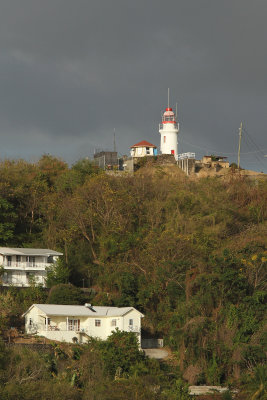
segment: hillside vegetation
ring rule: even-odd
[[[264,354],[267,336],[265,306],[266,298],[267,236],[267,180],[250,180],[244,177],[233,176],[226,180],[216,178],[205,178],[193,181],[188,179],[176,166],[168,167],[141,168],[134,176],[110,176],[96,169],[86,160],[79,161],[70,168],[63,161],[44,155],[35,165],[22,161],[5,161],[0,164],[0,245],[15,247],[43,247],[63,251],[64,259],[49,275],[48,285],[70,282],[76,286],[92,288],[90,301],[97,305],[134,306],[146,315],[143,321],[144,335],[163,336],[165,343],[173,350],[173,364],[188,382],[196,384],[218,384],[247,382],[264,363]],[[1,302],[17,305],[0,315],[0,329],[13,316],[15,307],[18,315],[37,296],[47,296],[34,287],[28,298],[18,300],[16,290],[1,294]]]

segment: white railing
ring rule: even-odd
[[[52,265],[53,264],[48,263],[44,263],[22,262],[17,262],[13,261],[15,262],[5,262],[2,264],[5,269],[17,269],[24,270],[29,269],[31,270],[36,269],[40,270],[45,270],[45,268]]]
[[[159,130],[163,130],[164,126],[167,126],[169,130],[170,126],[171,126],[175,127],[173,128],[177,130],[179,129],[179,124],[177,123],[173,123],[168,121],[167,123],[160,123],[159,126]]]
[[[189,159],[195,159],[195,155],[196,157],[195,153],[187,152],[188,153],[184,153],[178,154],[178,160]]]
[[[47,325],[44,323],[40,323],[38,324],[34,324],[35,329],[39,331],[58,331],[65,332],[69,331],[85,333],[89,332],[89,328],[85,327],[80,327],[78,330],[78,327],[74,326],[66,326],[66,324],[63,328],[53,323],[51,323],[48,325]],[[27,326],[30,327],[30,325]]]

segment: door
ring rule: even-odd
[[[68,322],[68,330],[73,331],[80,331],[80,320],[78,319],[69,319]]]

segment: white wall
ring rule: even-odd
[[[12,285],[20,287],[23,286],[27,287],[31,285],[28,278],[29,274],[34,277],[36,283],[45,286],[46,272],[46,268],[54,264],[47,263],[47,256],[35,256],[35,266],[29,266],[29,263],[26,262],[26,256],[21,256],[21,261],[16,264],[16,255],[12,255],[11,266],[7,265],[7,261],[1,253],[0,258],[0,265],[3,265],[5,272],[3,278],[3,285],[5,286]],[[55,263],[59,256],[53,256]]]
[[[162,128],[162,129],[159,130],[161,137],[161,146],[160,146],[162,155],[163,154],[172,154],[172,150],[174,150],[174,155],[177,156],[178,154],[178,136],[179,128],[175,128],[175,125],[170,123],[165,123],[167,124],[161,124]]]
[[[149,155],[153,155],[153,147],[148,147],[148,151],[147,152],[147,147],[136,147],[131,149],[131,156],[134,157],[143,157]]]

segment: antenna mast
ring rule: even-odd
[[[242,122],[241,122],[239,130],[239,139],[238,154],[238,170],[240,167],[240,152],[241,146],[242,130],[242,126],[243,126]]]
[[[169,101],[170,89],[168,87],[168,109],[169,107]]]
[[[114,135],[113,142],[114,152],[116,152],[116,144],[115,131],[115,127],[114,129]]]
[[[177,101],[176,104],[176,121],[178,117],[178,110],[177,112],[178,107],[177,106]]]

